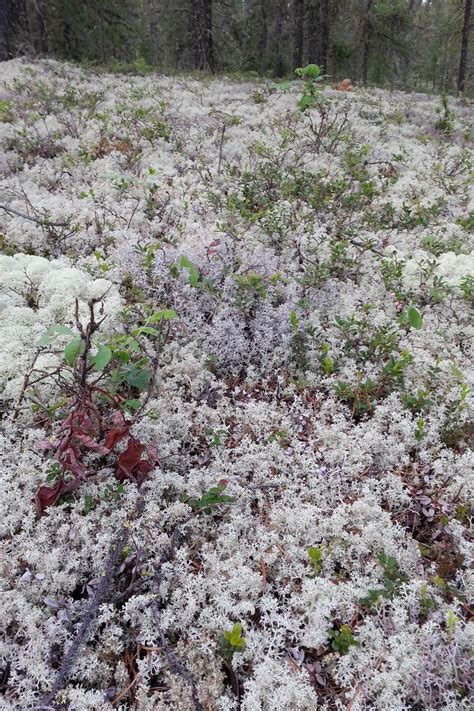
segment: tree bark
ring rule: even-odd
[[[308,59],[309,63],[317,63],[317,38],[319,29],[318,26],[318,12],[319,0],[312,0],[308,10]]]
[[[4,61],[15,57],[19,53],[21,44],[21,37],[25,21],[25,9],[24,0],[0,0],[0,61]]]
[[[329,40],[329,0],[321,0],[320,9],[320,19],[321,31],[319,64],[326,72],[327,68],[327,64]]]
[[[260,0],[260,29],[259,44],[260,66],[261,73],[265,72],[267,68],[268,33],[268,28],[266,4],[265,0]]]
[[[274,68],[274,72],[277,77],[282,77],[284,72],[283,49],[283,23],[284,19],[283,14],[283,2],[280,0],[276,9],[277,14],[275,28],[275,49]]]
[[[329,41],[329,4],[330,0],[313,0],[309,8],[308,19],[308,26],[309,36],[308,40],[309,48],[309,56],[308,58],[310,63],[316,63],[326,71]]]
[[[304,25],[304,0],[294,0],[293,13],[294,11],[293,24],[293,60],[294,68],[301,67],[303,62]]]
[[[43,10],[40,0],[34,0],[33,4],[34,6],[34,16],[38,34],[34,41],[36,51],[42,55],[47,55],[48,51],[47,36]]]
[[[368,63],[370,51],[371,30],[372,28],[371,13],[373,4],[373,0],[367,0],[366,10],[364,22],[363,39],[362,76],[362,80],[363,84],[367,84],[368,76]]]
[[[191,32],[194,42],[194,67],[197,69],[215,71],[215,57],[213,41],[212,14],[212,0],[193,0],[191,18]]]
[[[463,28],[459,69],[458,82],[458,94],[463,93],[465,89],[465,85],[467,61],[467,55],[469,39],[471,15],[472,9],[472,0],[465,0],[465,7]]]

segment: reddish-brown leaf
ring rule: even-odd
[[[50,440],[46,439],[42,440],[40,440],[35,443],[34,448],[37,452],[43,451],[47,451],[54,448],[56,445],[51,442]]]
[[[116,444],[128,434],[130,427],[130,423],[125,422],[119,426],[114,428],[108,432],[107,436],[104,442],[104,447],[110,451],[114,448]]]
[[[110,449],[104,445],[101,445],[89,435],[80,428],[73,433],[74,438],[80,441],[87,448],[97,452],[104,455],[109,453]]]
[[[154,464],[149,461],[141,459],[142,454],[148,447],[138,442],[135,438],[131,436],[128,441],[126,450],[118,458],[115,476],[121,481],[127,479],[141,483],[148,473],[154,468]]]
[[[38,489],[35,499],[36,508],[39,516],[41,516],[46,508],[55,504],[63,490],[65,483],[61,477],[54,487],[42,486]]]
[[[82,461],[79,460],[80,455],[73,446],[69,446],[60,458],[60,463],[65,471],[70,471],[77,478],[84,479],[86,475],[86,468]]]

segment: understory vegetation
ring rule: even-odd
[[[472,422],[474,273],[472,167],[472,105],[467,101],[369,88],[343,92],[326,87],[317,65],[300,68],[294,83],[101,74],[54,60],[15,60],[5,63],[0,105],[0,395],[2,575],[0,665],[1,708],[132,709],[307,711],[311,709],[469,709],[472,703],[472,543],[469,530],[473,495]]]

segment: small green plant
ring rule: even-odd
[[[199,499],[194,497],[184,497],[184,501],[196,512],[201,512],[207,515],[211,515],[214,511],[216,507],[232,503],[235,498],[223,493],[225,490],[228,484],[227,480],[221,480],[216,486],[212,487],[202,495]]]
[[[320,90],[318,85],[325,79],[321,72],[321,68],[315,64],[310,64],[305,67],[295,69],[295,74],[305,81],[303,90],[303,94],[299,102],[300,109],[303,113],[309,108],[316,105],[318,102]]]
[[[309,323],[302,327],[296,311],[292,311],[290,315],[290,322],[293,335],[291,339],[291,348],[293,355],[293,359],[297,368],[302,376],[300,384],[304,384],[305,380],[304,377],[309,367],[309,354],[311,343],[315,341],[316,337],[316,333],[314,327]],[[304,299],[297,303],[304,308]]]
[[[106,485],[103,493],[100,497],[102,501],[106,502],[115,501],[115,502],[119,501],[125,492],[125,487],[123,483],[115,486],[111,484]]]
[[[180,257],[178,264],[180,268],[184,268],[188,273],[188,282],[190,286],[197,287],[199,283],[200,279],[200,275],[198,270],[194,264],[184,255]]]
[[[426,584],[422,584],[420,590],[420,614],[426,617],[433,608],[434,606],[434,602],[433,598],[429,595]]]
[[[290,322],[293,332],[291,342],[293,357],[297,367],[304,376],[308,368],[308,343],[307,334],[304,329],[300,326],[300,322],[296,311],[292,311],[290,315]]]
[[[470,422],[465,420],[464,413],[468,407],[468,398],[472,391],[464,380],[464,375],[454,366],[453,371],[460,387],[459,395],[447,403],[444,422],[441,432],[441,441],[448,446],[452,447],[456,447],[465,436],[469,430]]]
[[[449,108],[447,95],[443,94],[441,98],[441,107],[437,110],[439,117],[435,124],[435,127],[442,132],[447,135],[451,134],[453,130],[454,126],[454,121],[455,115]]]
[[[142,56],[137,56],[131,64],[131,66],[133,73],[143,76],[149,74],[152,70],[152,68],[146,61]]]
[[[322,357],[321,364],[323,371],[326,376],[333,374],[335,368],[335,364],[333,359],[330,354],[330,345],[327,343],[323,343],[322,348]]]
[[[219,651],[226,661],[230,663],[235,653],[243,651],[247,645],[242,635],[243,629],[241,623],[235,623],[231,631],[225,632],[218,637],[218,641]]]
[[[456,223],[460,225],[464,229],[468,232],[474,232],[474,211],[472,211],[463,216],[457,217]]]
[[[47,471],[46,481],[49,483],[53,483],[61,476],[62,472],[62,468],[58,461],[54,461],[56,462],[52,462]]]
[[[97,314],[97,304],[102,304],[107,292],[101,297],[88,301],[89,319],[85,325],[80,318],[79,299],[75,306],[75,330],[62,324],[52,325],[37,344],[39,348],[47,348],[50,353],[62,353],[62,360],[47,374],[60,390],[60,396],[52,407],[42,403],[41,396],[29,379],[36,372],[33,364],[24,389],[25,393],[42,414],[43,422],[48,422],[56,437],[43,440],[40,446],[61,469],[60,475],[54,467],[54,486],[43,485],[39,488],[36,497],[36,506],[39,516],[48,507],[58,503],[71,503],[74,499],[73,494],[87,479],[97,474],[97,466],[91,466],[89,453],[93,452],[100,458],[110,456],[115,464],[115,476],[121,484],[108,492],[109,500],[122,493],[121,483],[127,479],[139,485],[154,468],[158,460],[155,445],[143,444],[129,432],[133,424],[138,421],[146,407],[150,396],[150,385],[156,381],[161,351],[170,334],[170,321],[177,315],[170,309],[155,311],[146,308],[137,320],[137,314],[122,313],[124,333],[118,332],[106,341],[99,331],[104,318]],[[56,349],[57,339],[66,337],[67,342],[64,348]],[[126,448],[118,452],[115,447],[124,440]]]
[[[249,309],[259,299],[265,299],[267,295],[267,290],[263,276],[251,270],[242,275],[235,275],[234,280],[238,289],[235,301],[236,307],[244,311]]]
[[[321,545],[316,547],[310,547],[307,552],[310,563],[313,569],[313,574],[309,577],[313,578],[319,574],[321,568],[323,556],[324,547]]]
[[[403,394],[403,399],[405,407],[415,414],[420,413],[427,413],[433,404],[433,400],[429,391],[424,389],[418,389],[415,395],[407,393]]]
[[[283,429],[277,430],[271,433],[267,439],[267,442],[270,443],[276,442],[284,449],[290,447],[291,441],[289,434],[288,429],[284,428]]]
[[[0,122],[9,123],[14,122],[14,113],[11,101],[9,100],[0,100]]]
[[[422,326],[422,317],[419,311],[415,307],[411,306],[407,308],[407,313],[406,315],[408,322],[412,328],[419,330]]]
[[[462,277],[460,284],[460,288],[463,298],[471,304],[474,304],[474,276],[470,275],[466,275]]]
[[[227,435],[227,430],[223,429],[214,430],[211,428],[206,428],[204,433],[207,439],[208,445],[210,447],[216,447],[220,446],[223,442],[223,438]]]
[[[389,258],[383,259],[381,265],[381,272],[385,287],[389,292],[393,292],[396,298],[399,300],[403,297],[403,281],[404,269],[406,262],[402,259],[398,258],[396,253]]]
[[[351,646],[359,646],[359,642],[354,638],[351,629],[348,624],[342,624],[339,630],[333,630],[330,634],[332,641],[331,643],[332,649],[342,655],[347,654],[349,651]]]
[[[420,442],[423,437],[425,434],[425,428],[424,430],[425,424],[424,419],[420,417],[417,421],[417,427],[415,431],[415,438],[417,442]]]
[[[460,620],[459,619],[452,610],[448,610],[446,617],[446,627],[449,640],[453,637],[454,632]]]
[[[383,588],[379,589],[370,589],[368,596],[360,599],[360,604],[370,609],[374,605],[378,602],[380,598],[391,599],[397,594],[402,583],[406,582],[407,578],[399,569],[395,558],[382,552],[378,557],[378,561],[382,568],[384,584]]]

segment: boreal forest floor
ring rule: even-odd
[[[472,422],[474,273],[472,167],[472,103],[370,88],[341,93],[327,86],[301,111],[302,82],[279,86],[263,81],[99,74],[56,61],[13,61],[2,65],[0,189],[1,607],[0,708],[21,708],[243,711],[470,709],[473,624],[469,620],[474,583],[469,525],[473,493]]]

